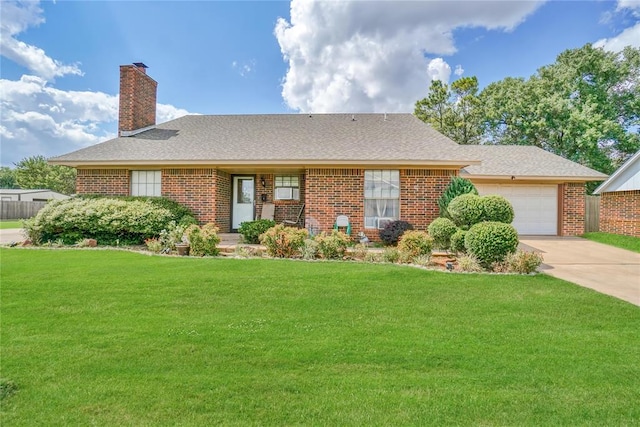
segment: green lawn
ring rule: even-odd
[[[0,229],[5,229],[22,228],[22,220],[1,220],[0,223]]]
[[[640,308],[547,276],[509,276],[439,273],[394,265],[163,257],[108,250],[55,250],[1,249],[1,376],[18,390],[1,402],[1,425],[180,425],[191,426],[216,425],[536,425],[638,425],[640,418]]]
[[[589,232],[591,233],[586,233],[581,237],[597,242],[640,253],[640,238],[636,237],[600,232]]]

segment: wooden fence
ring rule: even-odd
[[[585,232],[594,232],[599,231],[599,216],[600,196],[586,196],[585,205]]]
[[[20,201],[0,201],[0,219],[4,220],[17,219],[23,219],[30,218],[37,214],[39,210],[43,208],[46,204],[46,202]]]

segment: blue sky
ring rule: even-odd
[[[0,2],[1,30],[0,55],[0,152],[2,165],[9,166],[29,155],[55,156],[114,137],[117,127],[118,65],[136,62],[146,62],[149,74],[158,82],[158,123],[191,113],[226,114],[321,112],[412,112],[415,101],[424,96],[432,78],[451,81],[460,76],[477,76],[482,87],[508,76],[530,76],[541,66],[552,63],[560,52],[592,42],[614,51],[627,44],[640,46],[640,1],[459,1],[437,2],[331,1],[223,2],[115,1]]]

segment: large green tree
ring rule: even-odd
[[[8,167],[2,166],[4,167],[0,167],[0,188],[5,189],[14,189],[18,187],[15,174],[15,170]]]
[[[69,195],[75,192],[76,169],[68,167],[48,164],[44,156],[31,156],[23,159],[16,164],[15,172],[18,185],[24,189],[48,189]]]
[[[621,52],[609,52],[588,44],[581,48],[568,50],[560,54],[555,63],[539,69],[537,73],[528,79],[507,78],[486,87],[480,95],[484,120],[484,136],[487,142],[498,144],[510,144],[533,145],[606,173],[611,173],[625,160],[640,148],[640,49],[628,47]]]
[[[416,102],[415,109],[415,115],[442,133],[460,144],[476,144],[480,142],[482,133],[480,103],[478,96],[478,82],[476,77],[464,77],[453,82],[450,86],[439,80],[432,80],[427,97]]]

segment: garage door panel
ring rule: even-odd
[[[557,235],[557,185],[526,185],[504,184],[475,184],[480,195],[498,194],[503,196],[509,200],[514,208],[514,218],[513,225],[520,234],[547,235]]]

